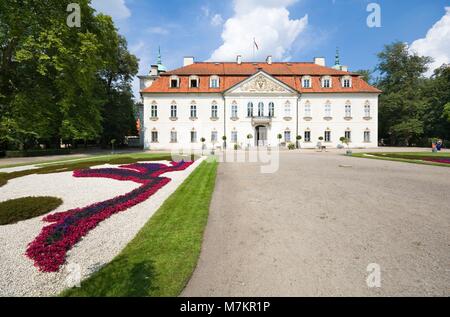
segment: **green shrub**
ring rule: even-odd
[[[12,158],[13,157],[31,157],[42,156],[57,155],[61,155],[70,154],[70,149],[46,149],[44,150],[37,150],[17,151],[6,151],[6,157]]]
[[[294,150],[295,148],[295,144],[291,143],[288,144],[288,149],[290,150]]]
[[[0,225],[12,224],[16,223],[20,221],[29,219],[48,213],[54,210],[61,205],[63,201],[61,199],[53,197],[25,197],[23,198],[16,199],[5,201],[0,203]]]
[[[0,187],[1,187],[7,183],[8,179],[5,176],[7,175],[4,173],[0,173]]]

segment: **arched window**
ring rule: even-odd
[[[211,110],[211,118],[218,118],[218,106],[216,102],[215,101],[212,103]]]
[[[263,102],[259,102],[258,105],[258,115],[259,117],[263,117],[264,115],[264,104]]]
[[[364,115],[367,119],[368,118],[371,116],[371,111],[370,102],[368,101],[366,101],[364,107]]]
[[[192,101],[191,103],[190,110],[190,118],[197,118],[197,106],[195,102],[196,101]]]
[[[249,102],[247,106],[247,116],[249,117],[253,117],[253,103],[251,102]]]
[[[151,105],[151,118],[157,118],[158,116],[158,107],[156,101],[153,101]]]
[[[233,118],[237,118],[238,116],[238,107],[236,101],[233,101],[231,109],[231,117]]]
[[[309,101],[306,101],[304,107],[305,117],[311,117],[311,105]]]
[[[170,77],[170,88],[179,88],[180,84],[179,86],[180,81],[178,76],[177,76],[174,75]]]
[[[269,117],[274,117],[274,113],[275,109],[274,104],[275,103],[271,102],[269,104]]]
[[[189,87],[192,88],[199,88],[199,77],[194,75],[193,75],[189,77]]]
[[[343,76],[341,80],[341,84],[343,88],[351,88],[352,84],[352,81],[350,76]]]
[[[322,80],[322,87],[325,88],[331,88],[332,86],[332,78],[329,76],[323,76],[321,82]]]
[[[345,105],[345,116],[346,118],[350,118],[352,116],[351,111],[351,105],[350,101],[347,101]]]
[[[364,142],[366,143],[370,143],[371,141],[370,129],[369,131],[368,127],[364,132]]]
[[[327,101],[325,105],[325,117],[331,117],[331,105],[330,101]]]
[[[177,106],[175,102],[172,102],[171,107],[171,118],[177,118]]]
[[[220,84],[220,81],[218,76],[214,75],[210,77],[210,88],[219,88]]]
[[[290,117],[291,115],[291,105],[289,101],[286,101],[285,106],[285,117]]]
[[[312,86],[311,77],[309,76],[303,76],[302,79],[302,88],[311,88]]]

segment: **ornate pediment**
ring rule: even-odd
[[[253,77],[232,89],[230,90],[234,93],[293,93],[279,82],[276,80],[271,78],[263,73],[259,73]]]

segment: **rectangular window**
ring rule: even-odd
[[[191,139],[191,143],[197,143],[197,132],[195,131],[191,131],[190,133]]]
[[[305,113],[305,117],[311,117],[311,106],[308,104],[305,105],[305,111],[304,109]]]
[[[190,87],[193,88],[198,88],[198,79],[191,79],[190,82]]]
[[[325,142],[331,142],[331,131],[325,131],[325,139],[324,137]]]
[[[269,104],[269,117],[274,117],[274,109],[275,111],[274,107],[274,104],[275,103],[271,102]]]
[[[343,82],[343,87],[346,88],[350,88],[351,84],[350,80],[348,79],[344,79]]]
[[[328,79],[324,79],[323,82],[323,88],[330,88],[330,80]]]
[[[310,79],[304,79],[303,82],[303,88],[309,88],[311,87],[311,83]]]
[[[211,83],[210,84],[211,88],[219,88],[219,80],[217,79],[211,79]]]
[[[238,116],[238,109],[236,104],[234,104],[232,105],[232,109],[231,113],[232,112],[231,114],[232,118],[237,118]]]
[[[331,105],[327,104],[325,106],[325,117],[331,117]]]
[[[350,143],[351,141],[351,131],[345,131],[345,137]]]
[[[290,131],[286,131],[285,130],[284,135],[285,142],[291,142],[291,133]]]
[[[190,112],[190,117],[193,118],[197,118],[197,109],[196,105],[191,105]]]
[[[151,116],[152,118],[156,118],[158,117],[157,110],[157,105],[151,105]]]
[[[212,105],[211,110],[211,117],[214,118],[218,118],[218,106],[216,105]]]
[[[237,131],[232,131],[231,134],[231,142],[233,143],[237,143]]]
[[[365,131],[364,134],[364,142],[368,143],[371,142],[370,139],[370,131]]]
[[[213,143],[217,142],[217,131],[212,131],[211,134],[211,142]]]
[[[177,132],[175,131],[171,131],[170,136],[170,142],[173,143],[177,143]]]
[[[158,132],[156,131],[152,131],[151,134],[151,142],[154,143],[158,143]]]
[[[175,105],[171,105],[171,118],[176,118],[177,116],[177,106]]]
[[[350,118],[351,116],[351,107],[350,105],[346,105],[345,108],[345,117]]]
[[[371,117],[370,116],[370,105],[365,105],[364,110],[366,119],[367,118]]]
[[[286,117],[290,117],[291,115],[291,107],[290,103],[286,103],[285,106],[285,115]]]
[[[178,88],[178,80],[176,79],[171,79],[170,83],[170,87],[173,88]]]
[[[307,142],[311,142],[311,132],[309,131],[305,131],[304,136],[304,141]]]

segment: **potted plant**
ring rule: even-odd
[[[294,143],[290,142],[288,144],[288,149],[290,150],[294,150],[296,147]]]
[[[296,137],[296,147],[297,149],[300,148],[300,142],[302,138],[302,136],[298,135]]]
[[[317,144],[317,147],[322,151],[323,149],[322,144],[323,138],[324,140],[323,136],[321,136],[317,139],[319,140]]]
[[[282,138],[282,134],[278,134],[277,136],[278,142],[279,147],[280,145],[280,143]]]
[[[205,144],[204,144],[206,140],[203,136],[200,140],[202,144],[202,155],[203,157],[203,152],[205,148]]]
[[[236,152],[239,148],[239,145],[238,144],[234,144],[234,149]]]
[[[253,137],[252,134],[248,134],[247,136],[248,144],[248,148],[250,148],[250,139],[254,138]]]
[[[226,149],[227,144],[226,143],[227,137],[225,136],[222,137],[223,143],[223,148]]]
[[[341,137],[340,140],[343,145],[347,145],[347,150],[346,155],[352,156],[352,152],[349,147],[350,140],[349,139],[345,137]]]

